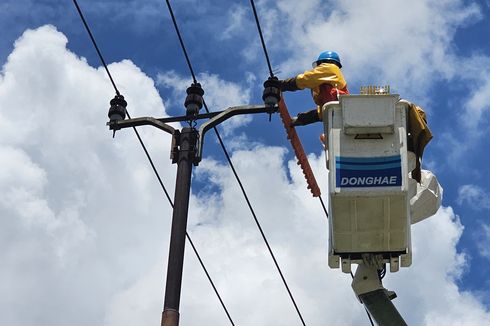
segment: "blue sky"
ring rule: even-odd
[[[6,282],[0,288],[0,323],[7,325],[129,325],[158,322],[161,307],[171,211],[132,132],[120,131],[114,141],[104,126],[109,102],[114,93],[71,1],[4,0],[0,5],[0,65],[0,155],[5,168],[0,173],[0,188],[5,197],[0,201],[2,258],[5,267],[0,274]],[[426,152],[423,165],[435,172],[444,190],[443,207],[435,216],[414,226],[414,263],[411,268],[385,277],[386,283],[400,294],[395,303],[411,324],[486,324],[490,319],[489,263],[490,255],[490,173],[486,167],[489,154],[490,49],[485,39],[490,29],[488,1],[320,1],[256,1],[273,67],[281,79],[306,71],[320,51],[338,50],[351,93],[358,93],[361,84],[390,84],[393,92],[424,107],[434,136]],[[278,116],[269,123],[266,116],[235,119],[219,128],[236,165],[308,324],[364,324],[367,318],[351,292],[349,279],[339,271],[326,268],[326,223],[318,202],[310,197],[295,163]],[[266,324],[295,325],[299,323],[235,182],[213,135],[209,133],[203,162],[195,171],[189,228],[238,325]],[[180,115],[190,76],[164,1],[79,1],[122,94],[128,99],[131,116]],[[187,48],[211,111],[234,105],[261,103],[262,82],[269,76],[249,2],[181,0],[171,2]],[[206,319],[223,326],[228,322],[189,249],[186,258],[181,317],[190,325]],[[168,161],[169,137],[145,127],[141,131],[168,188],[172,194],[176,168]],[[324,158],[318,138],[321,124],[298,129],[324,194],[327,190]],[[307,91],[284,95],[292,115],[314,107]]]

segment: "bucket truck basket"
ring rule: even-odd
[[[382,263],[389,263],[391,272],[396,272],[400,265],[406,267],[411,265],[410,203],[407,158],[407,103],[400,100],[397,94],[384,95],[341,95],[340,100],[325,104],[322,111],[325,131],[328,142],[326,149],[327,165],[329,172],[329,266],[338,269],[341,263],[343,272],[350,272],[352,263],[360,263],[367,253],[382,258]]]

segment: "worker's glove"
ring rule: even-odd
[[[298,117],[293,117],[291,120],[290,126],[293,127],[300,125],[303,125],[298,122]]]
[[[294,91],[299,90],[298,86],[296,84],[296,78],[290,78],[283,80],[277,79],[277,77],[271,77],[264,83],[264,87],[266,87],[266,83],[267,83],[267,87],[277,87],[279,90],[284,91]]]
[[[299,113],[297,117],[293,117],[290,126],[295,127],[293,126],[298,126],[307,125],[316,122],[320,121],[320,118],[316,109],[310,111],[302,113]]]
[[[273,76],[275,77],[269,77],[264,83],[263,82],[264,88],[271,87],[275,87],[281,90],[282,82],[282,80],[279,80],[277,77]]]
[[[298,88],[296,81],[296,77],[292,77],[294,78],[290,78],[283,80],[279,80],[280,84],[280,87],[281,91],[296,91],[300,89],[301,88]]]

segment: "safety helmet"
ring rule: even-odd
[[[315,67],[322,63],[326,61],[332,61],[338,64],[339,68],[343,67],[342,66],[339,55],[336,52],[332,51],[323,51],[325,52],[320,53],[317,60],[314,62],[312,63],[313,67]]]

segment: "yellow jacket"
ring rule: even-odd
[[[316,104],[320,106],[331,100],[336,100],[336,92],[332,95],[329,89],[323,89],[323,86],[327,85],[331,88],[337,89],[343,93],[348,93],[347,84],[341,71],[337,65],[330,63],[323,63],[314,68],[296,76],[296,84],[299,89],[303,89],[307,88],[311,89],[313,98]]]

